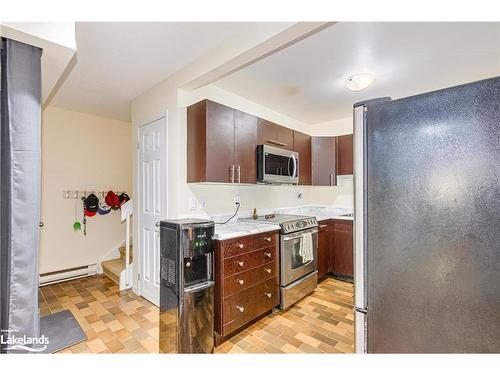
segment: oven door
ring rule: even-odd
[[[258,148],[259,174],[259,179],[261,182],[287,184],[298,184],[299,159],[299,155],[297,152],[266,145],[260,145]]]
[[[317,269],[317,257],[318,235],[318,228],[313,228],[298,232],[284,235],[281,236],[280,251],[280,261],[281,271],[280,282],[281,286],[285,286],[314,271]],[[307,260],[304,256],[304,246],[306,239],[310,235],[312,239],[312,247],[313,257],[311,260]]]

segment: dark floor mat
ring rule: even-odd
[[[49,343],[44,351],[40,352],[45,354],[57,352],[86,340],[87,336],[82,329],[70,310],[66,310],[49,315],[40,318],[40,333],[49,339]]]

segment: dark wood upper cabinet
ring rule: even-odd
[[[236,177],[238,182],[245,183],[256,183],[257,172],[256,157],[257,135],[258,118],[257,117],[235,109],[234,136],[234,163],[236,167]]]
[[[311,137],[312,151],[312,185],[319,186],[332,186],[336,185],[336,141],[335,137]]]
[[[208,100],[204,100],[187,108],[187,182],[230,182],[234,173],[233,169],[234,161],[234,134],[235,110],[231,108]]]
[[[293,150],[299,153],[299,185],[311,185],[311,137],[308,135],[297,131],[293,131]]]
[[[267,120],[262,119],[258,118],[258,129],[257,144],[266,144],[291,150],[293,149],[293,130],[279,125]]]
[[[331,272],[339,276],[346,276],[352,278],[353,276],[353,222],[346,220],[333,220],[333,236],[332,234],[333,243],[330,262],[331,266]]]
[[[293,150],[294,146],[294,131],[291,129],[278,125],[277,126],[277,131],[276,140],[278,143],[279,147],[282,147],[289,150]]]
[[[348,134],[350,135],[345,135],[336,137],[337,139],[337,175],[349,175],[353,174],[353,134]]]

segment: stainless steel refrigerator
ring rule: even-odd
[[[355,221],[355,348],[358,353],[431,353],[500,352],[500,77],[396,100],[381,98],[354,105]]]

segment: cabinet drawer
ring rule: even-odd
[[[224,260],[224,277],[227,277],[244,272],[256,267],[275,260],[277,259],[276,252],[275,248],[265,248],[267,249],[262,249],[248,253],[242,254],[228,258]]]
[[[262,282],[264,280],[278,276],[277,275],[277,262],[271,262],[257,267],[248,271],[244,272],[228,277],[224,279],[224,297],[240,292]]]
[[[252,237],[240,237],[228,240],[222,242],[223,253],[225,258],[245,253],[251,251],[253,248],[253,244]]]
[[[238,293],[224,299],[224,316],[223,320],[224,326],[223,331],[223,335],[227,335],[234,331],[253,319],[278,305],[279,301],[279,289],[277,276],[246,290],[240,293]]]
[[[257,249],[270,247],[276,245],[278,235],[275,233],[271,233],[267,233],[259,234],[254,236],[254,248]]]

